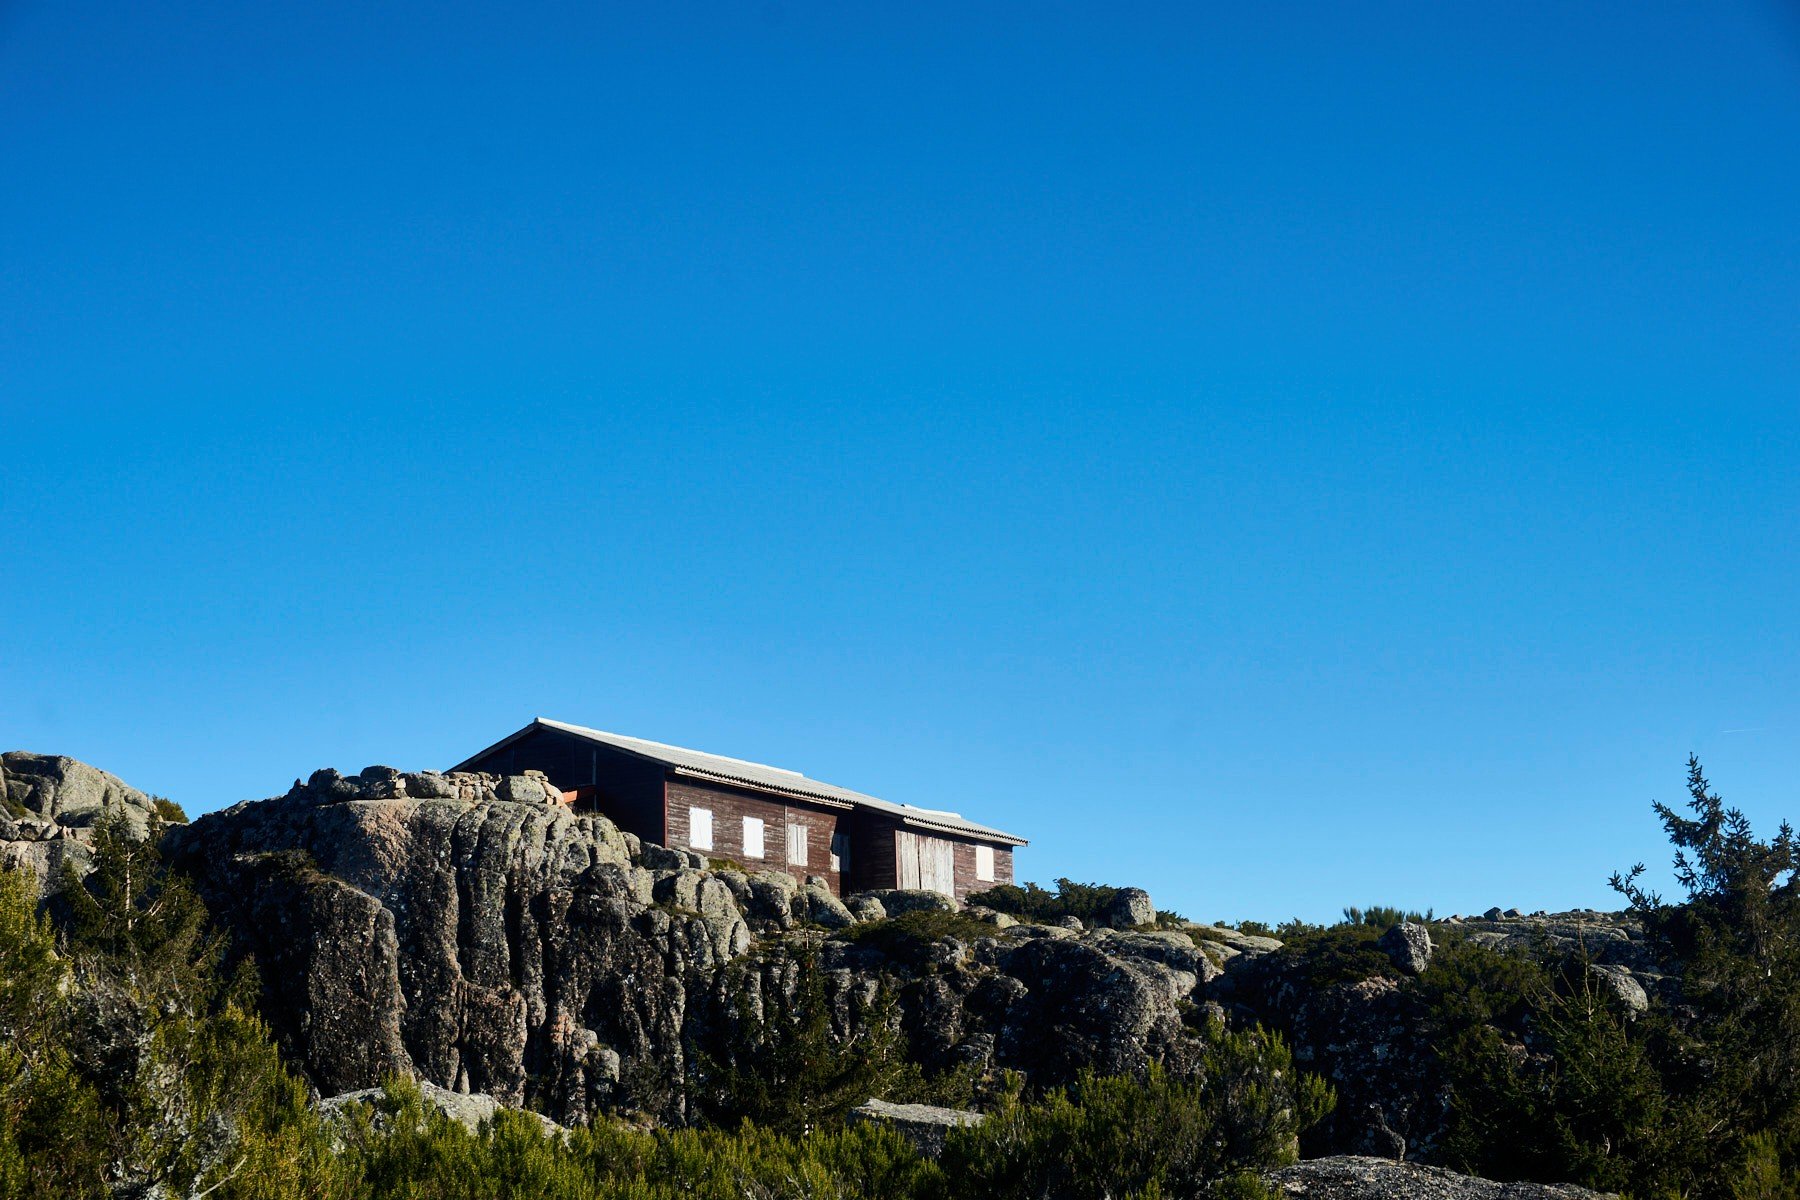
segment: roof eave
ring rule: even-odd
[[[709,772],[690,767],[665,764],[671,774],[703,780],[803,801],[832,809],[848,811],[858,807],[851,802],[823,796],[796,789],[786,789],[721,773]]]
[[[1016,847],[1028,845],[1028,840],[997,830],[982,828],[973,828],[940,822],[909,815],[901,815],[901,824],[940,833],[948,833],[971,840],[988,842]]]

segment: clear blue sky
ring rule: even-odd
[[[320,765],[442,767],[541,714],[771,762],[902,801],[951,807],[1031,837],[1021,875],[1144,883],[1161,903],[1201,917],[1321,917],[1372,900],[1448,910],[1607,904],[1610,869],[1667,856],[1647,803],[1679,797],[1685,754],[1698,750],[1724,793],[1766,825],[1800,807],[1800,11],[1790,4],[1222,6],[59,4],[0,4],[0,746],[77,755],[200,811],[277,792]]]

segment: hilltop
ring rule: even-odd
[[[1333,1095],[1315,1120],[1291,1124],[1306,1103],[1293,1091],[1283,1120],[1310,1161],[1270,1180],[1298,1196],[1490,1195],[1414,1168],[1370,1163],[1497,1162],[1486,1126],[1458,1101],[1473,1088],[1501,1086],[1479,1062],[1554,1063],[1559,1052],[1533,1013],[1546,996],[1585,989],[1594,1019],[1626,1037],[1682,995],[1637,913],[1488,914],[1431,921],[1398,913],[1362,914],[1341,926],[1252,931],[1183,920],[1135,888],[994,889],[963,904],[934,892],[888,890],[837,897],[822,879],[759,871],[640,841],[598,813],[572,811],[541,777],[367,769],[352,777],[322,769],[281,796],[170,824],[179,811],[75,760],[7,753],[0,862],[24,867],[49,904],[94,861],[94,837],[109,813],[125,838],[159,837],[165,862],[192,886],[221,936],[222,970],[255,962],[259,1009],[285,1061],[315,1098],[375,1095],[393,1079],[412,1079],[431,1096],[477,1098],[477,1111],[529,1110],[563,1128],[627,1117],[671,1130],[750,1118],[800,1132],[872,1095],[982,1109],[1110,1078],[1223,1081],[1222,1070],[1274,1071],[1277,1098],[1312,1076]]]

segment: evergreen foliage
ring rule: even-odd
[[[834,1027],[833,1007],[815,954],[807,953],[781,964],[794,973],[791,996],[782,988],[751,987],[759,978],[755,962],[732,968],[738,984],[727,1008],[736,1019],[724,1025],[714,1045],[695,1049],[701,1081],[696,1098],[704,1114],[719,1125],[750,1122],[782,1134],[800,1134],[837,1119],[861,1101],[887,1095],[908,1073],[909,1065],[891,997],[880,993],[860,1014],[862,1019]]]
[[[1195,1079],[1176,1079],[1154,1066],[1144,1080],[1083,1075],[1072,1088],[1053,1092],[1034,1104],[1007,1103],[982,1125],[952,1134],[943,1159],[948,1176],[962,1184],[966,1195],[1001,1200],[1096,1200],[1116,1196],[1200,1196],[1230,1183],[1225,1195],[1256,1195],[1243,1176],[1295,1160],[1299,1133],[1328,1113],[1336,1098],[1319,1078],[1294,1071],[1287,1046],[1278,1036],[1257,1031],[1231,1033],[1211,1023],[1204,1029],[1205,1051]]]
[[[1366,909],[1356,906],[1347,906],[1342,910],[1343,924],[1371,926],[1383,931],[1403,922],[1430,922],[1433,918],[1433,912],[1429,909],[1422,913],[1384,905],[1372,905]]]
[[[65,876],[66,927],[60,943],[48,923],[36,914],[25,878],[0,872],[0,1116],[0,1199],[146,1194],[278,1197],[321,1193],[297,1189],[305,1173],[322,1170],[329,1154],[301,1085],[284,1069],[266,1026],[251,1009],[254,977],[220,978],[217,942],[207,931],[205,910],[184,881],[163,869],[152,841],[134,839],[122,818],[109,814],[95,827],[93,872],[83,879]]]
[[[1066,917],[1074,917],[1090,928],[1099,924],[1120,889],[1106,885],[1078,883],[1066,878],[1058,878],[1054,893],[1028,881],[1025,885],[1001,884],[968,897],[969,903],[1016,916],[1022,920],[1042,924],[1052,924]]]
[[[876,949],[901,962],[917,966],[925,960],[931,946],[947,938],[953,938],[966,943],[977,939],[994,937],[998,932],[995,926],[967,913],[936,910],[918,910],[883,920],[860,923],[839,932],[836,936],[841,940]]]
[[[180,805],[164,797],[154,796],[150,798],[152,815],[154,819],[166,825],[187,823],[188,817]]]
[[[1469,947],[1438,955],[1426,979],[1439,978],[1430,1002],[1441,1023],[1440,1056],[1455,1092],[1457,1118],[1445,1151],[1453,1165],[1501,1178],[1565,1179],[1638,1197],[1691,1197],[1706,1200],[1794,1200],[1800,1178],[1800,896],[1796,895],[1797,846],[1786,822],[1768,842],[1756,837],[1747,819],[1713,792],[1697,759],[1689,758],[1689,817],[1662,803],[1653,806],[1674,848],[1675,875],[1686,896],[1672,903],[1641,886],[1642,864],[1611,880],[1643,924],[1666,974],[1670,995],[1642,1014],[1631,1013],[1596,982],[1582,954],[1532,963]]]

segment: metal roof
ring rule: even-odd
[[[1012,845],[1027,845],[1026,839],[966,820],[957,813],[896,803],[809,778],[800,772],[604,731],[540,717],[531,724],[452,768],[462,769],[538,728],[549,728],[673,768],[677,771],[737,785],[822,802],[831,806],[863,808],[893,816],[908,826]]]

